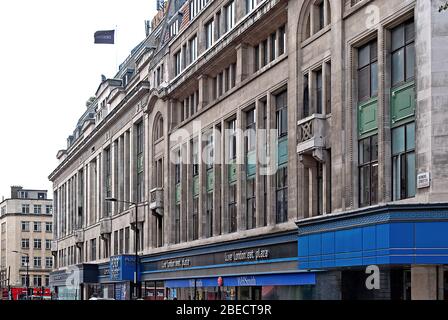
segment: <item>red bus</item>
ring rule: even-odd
[[[3,300],[7,300],[11,299],[14,300],[23,300],[27,299],[27,289],[25,288],[10,288],[9,292],[7,288],[4,288],[2,292],[2,296],[1,296]],[[29,293],[28,298],[34,300],[46,300],[51,299],[51,292],[49,288],[42,288],[38,287],[40,288],[30,288],[30,292]]]

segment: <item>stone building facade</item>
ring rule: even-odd
[[[8,297],[7,293],[13,294],[15,300],[20,294],[26,295],[26,288],[34,288],[40,292],[43,287],[49,289],[49,275],[53,267],[53,258],[51,250],[53,235],[53,201],[47,198],[47,191],[27,189],[20,187],[11,187],[11,196],[0,203],[0,268],[2,276],[0,280],[0,287],[4,296]],[[12,291],[12,288],[23,289],[19,290]],[[30,289],[29,295],[34,294]]]
[[[52,283],[62,298],[86,298],[94,294],[123,299],[137,294],[150,299],[164,298],[199,299],[372,299],[441,298],[444,293],[444,264],[443,255],[447,197],[446,142],[443,107],[447,104],[447,17],[437,11],[440,1],[407,0],[311,1],[263,0],[193,0],[167,2],[152,22],[152,29],[121,66],[116,76],[100,83],[93,102],[78,123],[66,149],[59,152],[60,165],[50,174],[55,196],[54,235],[57,242],[53,248],[57,263]],[[382,289],[369,291],[364,287],[366,266],[380,266]],[[80,287],[66,286],[66,277],[82,269]],[[135,264],[138,286],[133,287]],[[355,290],[347,289],[350,283],[360,286]]]

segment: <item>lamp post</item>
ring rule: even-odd
[[[134,291],[135,289],[134,295],[136,299],[139,298],[138,281],[138,265],[139,261],[138,250],[137,243],[138,245],[138,204],[134,202],[119,200],[115,198],[111,197],[112,198],[106,198],[105,200],[109,202],[122,203],[128,204],[135,207],[136,212],[135,213],[135,242],[134,246],[135,250],[135,262],[134,283]]]
[[[14,250],[13,253],[22,254],[27,256],[26,271],[26,288],[27,293],[26,295],[28,301],[29,295],[29,262],[30,264],[29,258],[29,254],[25,252],[21,252]]]

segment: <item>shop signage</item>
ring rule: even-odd
[[[191,259],[187,258],[179,258],[181,259],[169,260],[162,262],[161,268],[164,269],[183,268],[190,267],[191,265]]]
[[[231,251],[212,252],[203,254],[172,258],[172,259],[148,262],[143,264],[144,271],[153,271],[158,270],[162,271],[171,270],[180,270],[194,267],[205,266],[211,266],[244,263],[262,263],[271,260],[297,257],[297,242],[292,242],[288,243],[282,243],[270,245],[262,247],[256,247],[243,249],[239,249]]]
[[[238,286],[255,286],[257,285],[257,281],[255,277],[253,276],[242,276],[237,278]]]
[[[224,257],[225,262],[235,262],[242,261],[242,262],[249,261],[267,260],[269,257],[270,252],[269,249],[264,249],[258,248],[260,249],[254,249],[242,251],[237,251],[229,253],[225,253],[225,259]]]
[[[117,256],[111,257],[109,265],[109,276],[110,280],[115,281],[134,281],[135,263],[135,256],[127,256],[123,255],[121,256]]]

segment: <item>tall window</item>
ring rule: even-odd
[[[320,70],[315,72],[315,77],[316,85],[315,83],[316,89],[316,113],[318,114],[322,114],[323,110],[323,79],[322,70]]]
[[[247,227],[248,231],[250,229],[256,228],[256,188],[255,177],[250,177],[247,181],[246,197],[247,201],[247,211],[246,215]]]
[[[393,165],[392,169],[393,179],[393,200],[399,200],[414,197],[416,193],[416,176],[415,153],[415,122],[412,122],[393,129],[392,132],[392,159]]]
[[[270,57],[269,61],[271,62],[276,59],[277,53],[276,47],[277,45],[277,41],[276,32],[275,32],[270,35]]]
[[[305,118],[309,116],[310,115],[309,100],[309,76],[307,73],[305,76],[304,74],[303,84],[304,82],[303,101],[303,118]]]
[[[105,182],[105,194],[106,198],[108,198],[112,197],[112,172],[111,153],[111,149],[109,148],[105,150],[104,158]],[[111,207],[111,202],[107,201],[105,201],[105,207],[106,209],[105,216],[110,216],[112,211]]]
[[[211,192],[207,192],[206,199],[206,237],[212,237],[213,235],[213,207],[214,209],[213,200],[213,195],[214,195],[213,191],[209,191]]]
[[[159,115],[156,119],[154,126],[153,140],[156,141],[160,139],[164,136],[163,129],[163,118],[159,113]]]
[[[399,200],[414,197],[416,193],[416,169],[415,146],[415,124],[413,115],[409,112],[409,117],[398,122],[392,130],[392,159],[393,193],[393,200]],[[404,84],[412,82],[415,76],[415,25],[413,19],[402,24],[392,30],[392,86],[394,89]],[[415,96],[410,95],[407,99],[415,99]],[[393,105],[393,108],[397,109],[398,105]]]
[[[181,51],[178,51],[178,52],[174,54],[174,70],[175,76],[179,75],[181,71]]]
[[[392,86],[394,87],[413,80],[415,75],[415,28],[414,21],[412,20],[406,22],[392,30]]]
[[[360,48],[359,47],[358,54],[358,102],[364,102],[369,100],[372,98],[377,96],[378,92],[378,74],[377,51],[377,40],[374,40]]]
[[[199,187],[199,146],[198,139],[194,139],[192,143],[192,160],[193,166],[192,164],[193,186],[193,212],[192,216],[193,222],[192,228],[193,234],[193,240],[197,240],[199,236],[199,189],[195,189]]]
[[[232,119],[234,120],[229,121],[228,125],[229,135],[229,160],[235,160],[237,156],[237,145],[236,126],[236,119]]]
[[[199,198],[200,197],[196,196],[193,199],[193,216],[192,214],[193,222],[193,235],[192,233],[193,240],[197,240],[199,237]]]
[[[142,202],[144,195],[144,136],[143,121],[142,121],[136,125],[136,142],[137,152],[136,156],[137,178],[137,202]]]
[[[176,197],[175,202],[176,200],[175,209],[175,219],[174,223],[175,235],[175,244],[180,243],[181,227],[181,204],[180,200],[181,180],[181,157],[180,150],[176,150],[176,157],[177,157],[174,170],[175,170],[175,187]]]
[[[286,28],[284,24],[279,30],[279,36],[278,40],[279,44],[278,46],[279,50],[278,55],[280,56],[286,52]]]
[[[251,12],[255,7],[256,3],[256,0],[246,0],[246,14]]]
[[[206,41],[206,49],[210,48],[213,45],[214,41],[214,20],[212,19],[205,25]]]
[[[247,229],[252,229],[256,227],[256,183],[255,177],[256,173],[255,168],[255,163],[256,137],[256,109],[252,109],[246,112],[246,123],[245,146],[247,169],[246,199],[247,203],[246,204],[246,223]]]
[[[279,137],[283,137],[287,135],[288,131],[287,105],[287,91],[284,91],[276,96],[276,121],[278,133]]]
[[[287,211],[288,207],[288,195],[287,172],[287,162],[279,163],[279,167],[276,174],[276,223],[282,223],[287,221],[288,217]],[[288,134],[287,105],[287,92],[286,90],[279,94],[275,97],[276,105],[276,120],[279,139],[279,145],[278,150],[280,154],[280,144],[287,143],[286,139]]]
[[[92,239],[91,242],[91,261],[95,261],[96,259],[96,239]]]
[[[261,67],[263,67],[267,65],[268,63],[268,43],[267,39],[261,43],[262,53],[262,62]]]
[[[287,167],[283,167],[278,169],[276,176],[276,223],[282,223],[287,221],[288,217],[287,213],[288,205],[288,195],[287,172]]]
[[[225,22],[226,32],[231,30],[234,27],[235,23],[235,3],[236,2],[232,1],[225,7]]]
[[[362,207],[373,205],[378,202],[378,135],[374,135],[367,138],[360,140],[359,145],[359,189],[360,187],[359,196],[359,205]]]
[[[127,227],[125,229],[125,240],[124,249],[124,253],[129,253],[130,251],[130,229],[131,228]]]
[[[189,40],[189,63],[193,63],[197,58],[197,48],[198,40],[196,34],[194,37]]]
[[[235,161],[237,157],[237,148],[236,119],[228,121],[228,125],[229,147],[229,157],[230,163],[228,167],[229,169],[229,176],[228,199],[228,208],[229,228],[229,232],[232,233],[237,231],[237,196],[236,173],[236,165]]]
[[[118,255],[119,253],[119,245],[118,230],[117,230],[115,231],[114,232],[114,255]]]
[[[206,181],[207,179],[206,188],[207,193],[206,196],[206,214],[205,218],[206,220],[206,224],[205,237],[213,237],[213,212],[214,204],[213,206],[214,190],[214,137],[213,133],[208,133],[206,140],[205,150],[206,158]]]
[[[229,185],[229,196],[228,194],[229,200],[229,233],[233,233],[237,231],[237,187],[236,183],[232,183],[234,184]]]
[[[325,13],[324,8],[324,0],[321,1],[321,2],[317,4],[317,8],[318,16],[317,14],[318,22],[318,30],[319,30],[323,29],[325,25],[324,18]]]

